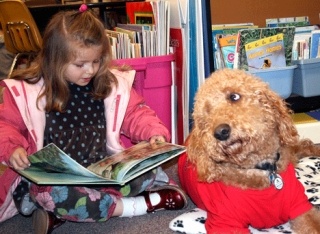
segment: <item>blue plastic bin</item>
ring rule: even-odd
[[[292,65],[294,66],[290,66],[278,68],[272,68],[251,72],[250,73],[260,78],[264,81],[269,84],[270,88],[281,96],[281,97],[285,99],[289,97],[292,93],[292,92],[293,79],[294,71],[297,67],[297,65]]]
[[[312,59],[298,60],[293,62],[298,66],[294,73],[293,86],[293,93],[297,94],[301,96],[306,97],[319,96],[320,94],[320,59],[318,58],[314,58],[316,59]]]

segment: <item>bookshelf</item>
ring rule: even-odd
[[[69,1],[64,4],[59,0],[27,0],[25,3],[32,15],[41,33],[44,30],[51,17],[59,11],[72,10],[78,10],[83,1],[74,1],[76,2]],[[113,17],[117,17],[116,21],[119,21],[119,23],[126,23],[126,12],[125,10],[126,2],[135,1],[139,2],[145,0],[86,0],[85,3],[90,9],[97,10],[101,19],[105,22],[105,26],[107,26],[109,22],[106,22],[106,17],[107,19],[110,15]]]

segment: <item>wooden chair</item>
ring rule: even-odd
[[[33,59],[36,54],[40,51],[42,43],[42,37],[34,20],[29,10],[25,4],[20,0],[0,0],[0,20],[2,28],[4,32],[4,41],[6,49],[10,52],[16,54],[11,67],[9,73],[8,77],[10,77],[12,72],[15,67],[18,60],[22,55],[26,55],[29,62]]]

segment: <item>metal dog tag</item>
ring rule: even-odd
[[[278,174],[274,174],[274,178],[273,183],[276,189],[280,190],[281,189],[282,189],[284,184],[282,179],[280,175]]]

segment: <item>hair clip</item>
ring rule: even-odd
[[[79,10],[81,13],[86,11],[88,8],[86,4],[81,4],[81,7],[80,5]]]

